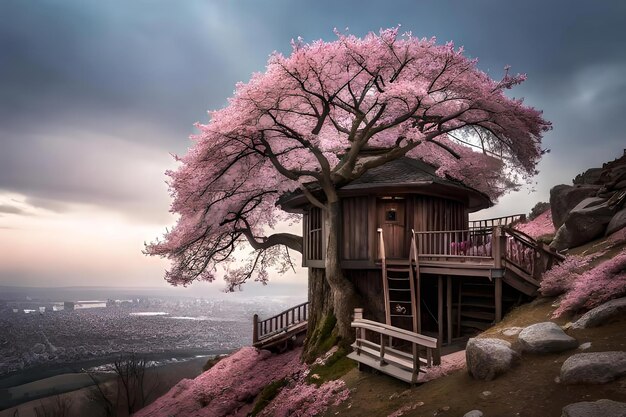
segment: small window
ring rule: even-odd
[[[395,209],[391,209],[387,211],[386,210],[385,219],[387,221],[393,221],[393,222],[397,221],[397,213]]]

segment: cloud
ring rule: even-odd
[[[18,207],[12,205],[6,204],[0,204],[0,213],[11,214],[23,215],[27,215],[28,213],[22,209]]]

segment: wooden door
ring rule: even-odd
[[[405,199],[379,199],[377,204],[378,220],[379,227],[383,229],[383,237],[385,242],[386,258],[404,258],[408,257],[408,252],[405,207]]]

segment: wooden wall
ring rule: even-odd
[[[369,249],[370,240],[369,219],[370,199],[366,196],[362,197],[344,198],[342,201],[343,205],[342,214],[342,259],[351,260],[367,260],[370,258]]]
[[[377,228],[383,227],[385,235],[385,243],[388,248],[387,253],[394,255],[389,257],[408,257],[411,229],[418,231],[431,231],[462,230],[468,228],[468,212],[465,203],[431,196],[405,194],[396,200],[372,196],[347,197],[343,198],[340,256],[346,263],[345,268],[372,268],[378,256],[378,239]],[[319,208],[311,207],[303,217],[304,252],[303,266],[323,268],[326,235],[323,214]],[[393,205],[397,211],[397,221],[385,221],[385,214]]]

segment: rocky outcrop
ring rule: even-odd
[[[581,402],[570,404],[563,408],[561,417],[626,417],[626,403],[614,401],[606,399],[602,399],[594,402]]]
[[[550,353],[561,352],[566,350],[575,349],[578,345],[578,341],[568,335],[556,324],[552,322],[544,322],[531,325],[527,327],[519,333],[518,339],[522,347],[523,351],[527,352],[543,354],[544,353]]]
[[[473,378],[488,381],[493,379],[498,375],[503,373],[510,369],[519,359],[519,354],[511,349],[511,344],[503,340],[491,338],[470,338],[466,347],[466,362],[468,371]]]
[[[626,208],[624,208],[617,212],[612,218],[607,226],[605,234],[608,236],[626,227]],[[626,189],[626,183],[624,187]]]
[[[552,218],[555,228],[557,229],[562,226],[569,212],[582,201],[587,198],[595,196],[601,187],[597,185],[573,186],[563,184],[553,187],[550,191],[550,205],[552,212]]]
[[[582,245],[604,235],[609,235],[626,227],[626,209],[624,205],[626,198],[626,155],[605,165],[601,168],[590,169],[579,175],[573,181],[573,186],[563,184],[553,187],[550,192],[550,202],[552,213],[552,220],[557,231],[551,247],[557,250],[562,250]]]
[[[597,327],[621,316],[626,316],[626,297],[623,298],[615,299],[601,305],[587,312],[570,326],[574,329],[579,329]]]
[[[626,375],[626,352],[618,351],[606,352],[580,353],[570,357],[563,363],[560,373],[560,381],[566,384],[603,384],[614,380]]]
[[[559,250],[578,246],[604,235],[606,229],[614,214],[614,209],[610,207],[605,199],[595,197],[591,197],[583,200],[570,211],[566,218],[564,223],[559,229],[551,245],[554,249]]]

